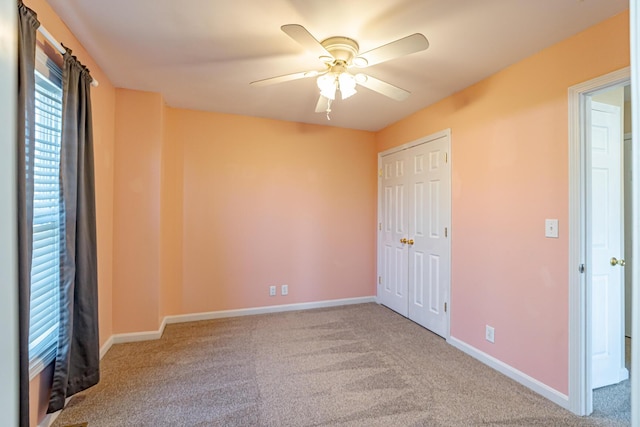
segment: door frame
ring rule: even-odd
[[[451,184],[452,170],[451,135],[451,129],[449,128],[420,138],[415,140],[386,150],[378,153],[377,160],[378,169],[377,204],[376,257],[377,261],[376,298],[376,302],[380,304],[378,297],[381,281],[382,273],[381,266],[382,262],[381,253],[381,236],[380,229],[382,222],[382,180],[380,179],[382,175],[382,157],[409,149],[441,138],[446,136],[449,169],[448,174],[449,183]],[[448,207],[449,216],[445,219],[445,223],[448,224],[448,232],[449,246],[448,244],[449,279],[447,284],[446,297],[447,304],[446,319],[446,325],[444,339],[448,340],[450,336],[450,323],[452,309],[451,294],[451,267],[452,263],[451,254],[451,241],[453,234],[451,221],[452,213],[451,202],[452,186],[450,185],[449,203]]]
[[[586,276],[583,272],[586,265],[588,236],[587,237],[586,194],[587,187],[586,166],[586,126],[587,122],[586,98],[596,92],[609,88],[630,83],[630,66],[570,87],[568,91],[569,122],[568,126],[569,146],[569,253],[568,261],[569,297],[569,358],[568,387],[569,391],[568,402],[570,410],[579,415],[589,415],[592,411],[591,362],[590,354],[591,342],[591,328],[587,318],[591,296],[591,290],[587,285]],[[637,161],[632,166],[637,167]]]

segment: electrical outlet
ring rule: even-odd
[[[281,286],[281,295],[283,296],[288,295],[288,285],[285,284]]]
[[[272,296],[276,296],[277,291],[276,290],[276,286],[274,285],[269,287],[269,295]]]
[[[494,344],[495,332],[494,328],[486,324],[485,335],[486,340]]]

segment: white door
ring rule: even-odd
[[[624,309],[624,269],[619,260],[624,259],[623,244],[622,200],[621,112],[619,107],[591,101],[591,167],[590,176],[591,198],[591,284],[592,308],[591,313],[592,387],[596,388],[620,382],[629,376],[624,364]],[[613,263],[613,258],[618,259],[617,263]]]
[[[407,160],[405,151],[382,157],[382,182],[380,198],[381,202],[381,223],[379,251],[380,272],[378,298],[380,303],[385,305],[403,316],[408,316],[408,283],[407,279],[408,251],[408,244],[403,242],[407,240],[408,230],[408,193],[405,173]]]
[[[409,150],[410,171],[409,178],[410,190],[409,205],[409,239],[415,243],[409,245],[408,279],[409,283],[409,318],[437,334],[446,337],[448,323],[444,305],[448,300],[450,269],[449,265],[448,222],[449,217],[450,195],[448,153],[448,137],[443,137]]]
[[[381,157],[380,214],[380,234],[378,250],[379,272],[378,301],[389,308],[444,337],[448,334],[448,315],[445,309],[449,297],[450,279],[450,248],[448,235],[450,218],[450,168],[448,160],[449,136],[448,132],[427,139],[424,143]]]

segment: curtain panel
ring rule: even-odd
[[[90,89],[92,79],[87,69],[68,50],[64,53],[60,186],[62,207],[61,218],[62,251],[60,262],[60,309],[58,347],[55,360],[51,395],[47,412],[56,412],[64,407],[65,399],[96,384],[99,380],[99,346],[97,284],[97,259],[93,140]],[[29,426],[29,336],[33,231],[35,124],[36,117],[35,98],[36,31],[40,25],[35,12],[18,0],[18,122],[17,126],[18,240],[19,332],[20,426]]]
[[[31,272],[33,241],[33,200],[34,178],[33,174],[35,143],[35,75],[36,31],[40,24],[34,11],[25,6],[22,1],[18,1],[18,62],[17,159],[17,190],[18,252],[19,356],[19,380],[20,426],[29,426],[29,337]]]
[[[99,379],[99,343],[97,287],[97,258],[93,139],[90,88],[92,79],[88,71],[73,55],[68,47],[64,55],[63,79],[62,135],[61,142],[60,187],[64,208],[61,234],[64,240],[64,251],[61,256],[60,323],[58,346],[55,362],[52,390],[47,413],[56,412],[64,407],[65,399],[98,383]]]

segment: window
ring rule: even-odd
[[[59,178],[62,104],[61,69],[38,48],[36,60],[35,127],[33,230],[33,251],[31,273],[31,289],[29,343],[30,377],[34,377],[55,358],[57,343],[59,315],[60,259],[61,235],[61,210]]]

